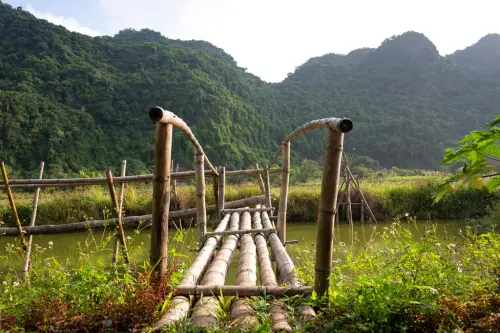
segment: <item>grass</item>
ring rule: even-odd
[[[453,219],[476,218],[483,216],[500,197],[498,192],[491,193],[475,189],[461,189],[434,205],[433,198],[444,176],[434,175],[398,176],[386,176],[382,178],[371,178],[361,179],[361,187],[377,219],[388,219],[404,215],[407,211],[421,219]],[[102,219],[104,210],[111,211],[112,204],[106,186],[94,186],[92,187],[81,187],[74,190],[64,190],[44,189],[41,193],[37,220],[37,224],[55,224],[77,222],[89,219]],[[319,180],[307,183],[294,185],[289,188],[288,213],[288,221],[315,221],[317,212],[320,193],[320,185]],[[125,216],[151,214],[151,186],[130,184],[126,186],[124,204]],[[259,186],[254,183],[228,185],[226,191],[226,201],[230,201],[261,194]],[[27,225],[32,209],[32,193],[20,192],[15,192],[16,205],[23,224]],[[171,209],[195,207],[194,186],[181,184],[178,188],[178,202]],[[0,196],[0,220],[11,226],[15,226],[6,195],[3,192]],[[272,193],[275,199],[273,203],[277,207],[279,200],[279,178],[275,176],[272,179]],[[213,187],[208,185],[206,193],[208,204],[214,204]],[[353,202],[361,202],[361,197],[353,190]],[[356,218],[357,209],[353,207]],[[339,215],[343,217],[342,210]]]

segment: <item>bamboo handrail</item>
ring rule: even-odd
[[[80,186],[103,185],[107,184],[107,177],[95,177],[93,178],[78,178],[56,179],[51,179],[47,178],[43,179],[13,179],[9,180],[9,186],[12,188],[36,188],[74,186]],[[153,179],[153,174],[146,174],[142,175],[135,175],[119,177],[113,177],[113,182],[116,184],[138,182],[151,182]],[[265,169],[252,169],[248,170],[241,170],[225,171],[226,176],[244,176],[261,174],[265,172]],[[181,172],[175,172],[171,173],[171,179],[189,179],[195,177],[195,171],[183,171]],[[271,174],[281,173],[281,168],[272,168],[267,171]],[[210,170],[204,170],[205,176],[214,176],[213,172]],[[0,188],[4,188],[4,182],[0,183]]]
[[[202,147],[196,138],[187,124],[179,117],[172,112],[165,110],[159,106],[155,106],[149,110],[149,118],[155,123],[159,122],[166,124],[172,124],[181,130],[193,144],[198,154],[204,156],[204,159],[209,168],[214,174],[218,176],[218,173],[216,169],[211,163],[205,153]]]
[[[284,145],[292,140],[299,135],[304,133],[310,130],[317,129],[323,129],[327,128],[337,132],[346,133],[351,131],[353,127],[353,121],[347,118],[340,118],[330,117],[332,118],[327,118],[315,120],[309,122],[301,126],[294,131],[285,138],[280,146],[273,159],[267,166],[269,168],[275,164],[282,150]]]

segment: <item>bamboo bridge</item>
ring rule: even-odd
[[[218,324],[218,298],[222,296],[237,296],[231,305],[230,313],[234,327],[244,330],[253,328],[258,323],[248,296],[272,296],[269,309],[273,331],[292,331],[282,297],[296,295],[309,295],[314,291],[319,295],[327,294],[329,287],[329,277],[332,266],[334,221],[338,205],[339,180],[342,167],[344,134],[352,130],[353,122],[346,118],[326,118],[308,122],[287,136],[269,164],[263,168],[247,170],[226,171],[224,166],[216,167],[211,163],[197,139],[184,121],[171,112],[154,106],[149,112],[149,117],[156,125],[154,164],[154,175],[125,176],[125,168],[123,164],[120,177],[114,177],[109,169],[105,178],[69,179],[42,179],[43,163],[39,179],[19,179],[9,181],[2,162],[4,183],[17,223],[17,228],[0,228],[0,234],[29,236],[27,246],[26,261],[23,271],[27,274],[32,234],[55,233],[101,228],[105,225],[114,225],[116,229],[116,239],[113,260],[114,265],[121,250],[125,262],[129,262],[124,226],[133,226],[142,221],[151,221],[150,261],[160,277],[167,274],[169,219],[194,216],[196,220],[197,236],[197,256],[174,291],[168,308],[153,326],[155,330],[163,330],[166,325],[175,323],[188,317],[195,326],[213,328]],[[327,129],[321,192],[317,222],[315,286],[303,286],[295,271],[293,262],[286,250],[287,241],[286,236],[287,202],[290,171],[290,142],[299,135],[314,129]],[[55,186],[78,186],[108,184],[113,204],[117,213],[116,218],[106,221],[89,221],[58,226],[35,226],[36,210],[40,188]],[[123,185],[129,182],[153,182],[153,206],[151,215],[122,218]],[[172,135],[174,127],[182,131],[195,148],[194,171],[172,172]],[[225,186],[227,177],[244,176],[254,175],[259,182],[263,195],[229,202],[225,202]],[[194,178],[196,189],[196,208],[170,212],[172,180]],[[33,216],[29,227],[22,227],[18,218],[11,187],[36,187]],[[280,198],[276,216],[273,206],[270,185],[270,174],[281,174]],[[225,285],[226,276],[235,254],[239,250],[236,285]],[[212,178],[216,204],[207,207],[205,195],[206,178]],[[297,309],[300,319],[307,322],[317,316],[311,306],[303,305]],[[213,214],[216,219],[214,231],[207,231],[207,214]],[[114,183],[121,184],[120,196],[115,191]],[[273,167],[281,155],[282,159],[281,167]]]

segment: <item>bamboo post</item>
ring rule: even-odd
[[[199,248],[203,245],[205,235],[207,231],[206,226],[206,214],[205,191],[205,186],[204,163],[204,155],[195,154],[195,169],[196,177],[195,175],[196,189],[196,200],[197,218],[196,218],[198,234],[198,238]]]
[[[257,261],[256,246],[252,235],[248,234],[245,234],[240,237],[240,253],[237,272],[236,285],[240,287],[255,287],[257,283]],[[252,306],[248,299],[242,298],[244,299],[237,299],[232,303],[230,313],[231,317],[234,318],[233,325],[240,330],[249,330],[255,327],[258,323]],[[249,212],[246,212],[241,215],[240,228],[242,230],[251,230],[251,216]]]
[[[266,207],[272,207],[272,203],[271,198],[272,198],[270,188],[270,184],[269,173],[267,169],[267,167],[264,172],[264,183],[265,191],[266,203]]]
[[[169,123],[165,123],[157,122],[156,127],[154,165],[153,188],[152,224],[151,234],[150,263],[161,276],[165,276],[167,269],[168,243],[168,220],[170,204],[170,169],[171,161],[172,139],[173,125]]]
[[[221,166],[218,169],[219,177],[218,182],[219,180],[218,189],[218,201],[219,199],[218,206],[218,212],[217,210],[218,219],[221,220],[222,218],[222,211],[224,210],[225,202],[225,167]]]
[[[216,210],[217,214],[216,214],[215,218],[212,219],[212,228],[216,228],[215,227],[220,219],[218,218],[219,206],[219,201],[218,196],[219,198],[218,185],[218,180],[220,175],[219,173],[219,176],[213,175],[212,177],[212,181],[214,197],[214,205],[216,206]]]
[[[32,248],[33,236],[29,234],[25,260],[22,271],[25,279],[29,278],[30,257]],[[34,226],[36,222],[36,218],[39,198],[40,188],[38,187],[35,191],[33,202],[33,209],[30,222],[30,226]],[[44,163],[42,160],[40,163],[39,179],[43,178],[44,167]]]
[[[356,189],[362,198],[363,202],[365,203],[365,207],[367,208],[371,218],[376,224],[377,222],[377,221],[367,201],[362,192],[359,184],[355,178],[353,176],[351,171],[350,170],[349,166],[347,166],[347,170],[353,180],[354,180],[353,183]]]
[[[120,212],[120,208],[113,182],[112,173],[111,169],[108,169],[106,173],[108,180],[108,185],[114,209],[117,215],[116,222],[116,231],[117,235],[116,236],[119,240],[123,254],[124,259],[127,264],[130,262],[129,255],[128,256],[127,246],[126,242],[125,235],[122,223],[122,217]],[[117,257],[113,257],[113,265],[116,265],[117,261]]]
[[[202,285],[223,285],[225,280],[228,269],[238,244],[239,235],[230,235],[225,240],[220,250],[210,264],[205,273],[201,282]],[[193,309],[191,319],[194,326],[199,327],[205,327],[212,329],[216,326],[218,321],[217,316],[218,302],[216,298],[212,296],[204,296],[199,299]],[[239,230],[239,213],[232,213],[230,219],[230,230]]]
[[[260,190],[261,188],[261,193],[265,194],[265,188],[263,178],[261,173],[259,173],[258,175],[258,179]],[[255,166],[256,170],[260,169],[259,168],[259,166],[257,162],[256,161]]]
[[[360,222],[363,223],[365,222],[365,218],[364,205],[365,205],[364,200],[362,200],[362,204],[360,206]]]
[[[120,214],[120,219],[122,222],[122,226],[123,224],[123,203],[124,197],[125,183],[121,183],[120,186],[119,208],[119,212],[116,213]],[[117,234],[115,238],[112,260],[113,265],[116,265],[120,246],[120,239]],[[122,177],[124,177],[126,173],[126,160],[122,160],[120,175]]]
[[[282,153],[283,155],[282,171],[279,206],[278,211],[278,224],[277,228],[279,237],[281,241],[285,246],[286,242],[286,225],[287,203],[289,182],[290,166],[290,142],[288,142],[283,145]]]
[[[345,167],[346,191],[346,198],[347,202],[346,209],[346,214],[348,223],[351,224],[353,223],[352,212],[352,207],[350,187],[351,187],[350,182],[350,178],[347,172],[347,170]]]
[[[329,285],[329,277],[332,265],[333,247],[334,219],[336,212],[335,210],[338,196],[338,189],[340,176],[344,134],[340,132],[328,130],[326,147],[324,157],[323,173],[319,206],[317,232],[316,251],[315,278],[315,291],[319,296],[323,295],[328,291]]]
[[[24,235],[23,231],[17,210],[14,199],[13,194],[11,190],[7,173],[4,162],[2,160],[1,164],[1,168],[5,187],[9,201],[9,203],[13,212],[19,237],[20,237],[22,243],[23,249],[23,250],[27,250],[27,244],[25,238],[24,240]]]

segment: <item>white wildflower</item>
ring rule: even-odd
[[[20,285],[19,282],[18,283],[17,281],[13,283],[14,288],[15,287],[18,287]]]
[[[408,217],[409,215],[409,213],[405,213],[405,217]]]
[[[437,292],[437,289],[430,287],[429,288],[429,289],[432,293],[437,294],[438,290]]]
[[[390,233],[391,235],[395,235],[395,234],[394,230],[391,230]]]
[[[442,245],[440,243],[436,243],[436,244],[438,247]]]
[[[54,243],[52,242],[54,241],[49,241],[48,243],[49,247],[52,247]]]
[[[131,236],[127,236],[127,240],[132,240],[132,237]]]
[[[5,281],[3,281],[3,285],[7,285],[7,282]]]

